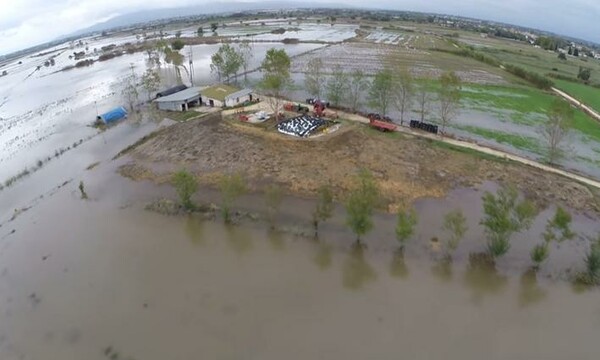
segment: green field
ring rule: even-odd
[[[518,135],[499,131],[495,131],[473,126],[456,126],[460,129],[487,139],[490,139],[502,144],[507,144],[519,149],[529,151],[539,155],[543,155],[544,151],[537,139],[531,137]]]
[[[597,111],[600,112],[600,89],[590,86],[584,84],[571,82],[562,80],[555,80],[555,84],[557,88],[563,91],[576,98],[580,101]]]

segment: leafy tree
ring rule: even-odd
[[[261,70],[263,74],[263,77],[259,86],[270,96],[266,100],[277,117],[279,113],[283,102],[281,98],[292,83],[290,73],[291,61],[284,49],[278,49],[272,48],[267,51],[266,56],[261,65]]]
[[[404,116],[406,112],[410,106],[412,96],[414,92],[413,85],[413,80],[410,74],[407,70],[403,69],[398,69],[398,74],[394,79],[394,104],[396,108],[400,113],[400,118],[402,125],[404,122]]]
[[[203,27],[199,26],[201,27],[198,27],[197,32],[197,36],[199,37],[203,37],[204,34]]]
[[[81,199],[86,200],[88,199],[88,195],[85,190],[84,182],[82,181],[81,180],[78,187],[80,191],[80,195]]]
[[[276,215],[279,211],[283,198],[283,193],[281,188],[277,184],[267,186],[265,193],[265,201],[267,209],[267,213],[270,226],[271,230],[275,228],[275,219]]]
[[[578,57],[579,55],[579,50],[578,48],[574,48],[573,51],[573,56]]]
[[[430,96],[427,89],[425,85],[424,84],[420,86],[419,86],[417,91],[417,95],[416,95],[418,107],[418,111],[420,115],[420,121],[424,123],[425,119],[429,112],[429,108]]]
[[[318,237],[318,228],[320,223],[325,221],[332,217],[333,213],[334,206],[333,201],[333,194],[330,186],[326,185],[320,187],[318,193],[318,198],[317,203],[312,215],[313,225],[315,232],[315,237]]]
[[[351,191],[346,204],[347,218],[347,224],[357,236],[357,243],[360,243],[361,236],[363,236],[373,228],[372,217],[375,207],[379,200],[379,189],[371,173],[367,170],[362,169],[358,174],[356,187]]]
[[[537,267],[546,260],[550,252],[549,244],[554,241],[559,242],[573,238],[576,234],[571,230],[570,226],[572,219],[571,214],[560,206],[556,210],[555,214],[552,218],[548,220],[543,235],[544,243],[538,244],[531,250],[530,257]]]
[[[568,52],[569,55],[573,55],[573,51],[571,47],[569,47]]]
[[[178,39],[181,37],[182,33],[179,29],[175,34],[175,37]]]
[[[326,81],[323,70],[324,70],[324,67],[322,59],[317,57],[310,60],[308,62],[305,69],[305,87],[309,94],[320,100],[323,94]]]
[[[600,237],[591,243],[590,249],[586,255],[585,259],[586,271],[583,278],[584,282],[590,284],[600,284]]]
[[[226,175],[222,177],[219,183],[219,187],[221,192],[222,200],[222,214],[226,223],[231,223],[231,208],[238,197],[242,195],[246,192],[246,187],[244,179],[241,174],[234,174],[232,175]]]
[[[546,142],[546,158],[549,164],[555,164],[565,156],[565,143],[568,139],[569,134],[573,126],[574,118],[574,111],[568,103],[560,99],[556,99],[551,106],[547,113],[548,121],[541,127],[541,133]]]
[[[348,94],[349,96],[349,101],[352,111],[356,112],[360,106],[360,101],[362,93],[366,91],[369,87],[369,83],[365,75],[361,70],[357,69],[352,73],[350,77],[349,90]]]
[[[213,33],[217,31],[216,30],[218,29],[218,23],[211,23],[211,30]]]
[[[171,46],[173,50],[177,51],[182,50],[185,45],[185,44],[182,40],[178,39],[171,43]]]
[[[148,95],[148,100],[152,99],[153,94],[157,91],[161,80],[158,71],[151,69],[147,69],[145,73],[142,76],[141,80],[143,88],[145,89]]]
[[[591,69],[587,68],[580,67],[579,69],[577,78],[582,80],[585,81],[589,81],[589,80],[591,76]]]
[[[241,64],[242,67],[244,71],[244,81],[247,82],[247,75],[250,63],[254,55],[253,51],[253,47],[249,41],[245,41],[241,43],[240,43],[238,48],[238,52],[240,56]]]
[[[484,226],[486,234],[488,238],[488,251],[492,257],[498,257],[504,255],[510,249],[510,240],[513,234],[529,228],[536,214],[536,210],[534,206],[530,201],[526,200],[519,201],[517,189],[509,185],[499,189],[495,195],[486,191],[482,199],[483,203],[484,217],[480,223]]]
[[[566,61],[567,59],[566,55],[563,53],[559,53],[558,58],[558,59]]]
[[[196,178],[192,174],[185,170],[181,170],[174,174],[172,178],[172,182],[180,199],[182,205],[187,209],[193,209],[194,205],[191,198],[198,189],[198,184]]]
[[[413,236],[415,228],[417,224],[418,220],[416,210],[412,209],[409,211],[400,210],[397,215],[397,222],[395,230],[397,240],[401,243],[401,249],[404,248],[408,239]]]
[[[332,76],[328,80],[326,85],[327,95],[328,100],[335,106],[339,106],[344,100],[348,91],[349,85],[349,81],[348,75],[344,72],[342,67],[338,64],[333,67],[332,72]]]
[[[211,71],[216,72],[220,82],[223,77],[228,84],[232,76],[236,77],[242,65],[243,60],[241,54],[232,46],[228,44],[223,44],[211,58]]]
[[[446,252],[447,258],[451,258],[451,253],[455,251],[459,243],[462,239],[468,229],[468,227],[466,223],[466,219],[463,212],[459,209],[448,212],[444,218],[444,223],[442,229],[450,234],[446,244]]]
[[[450,123],[457,114],[460,102],[461,94],[461,79],[453,72],[446,72],[440,78],[440,82],[441,86],[438,94],[438,98],[440,105],[440,115],[442,128],[441,130],[443,134],[447,125]]]
[[[386,69],[378,72],[375,76],[369,90],[369,103],[373,108],[377,109],[382,116],[385,116],[390,105],[391,97],[391,93],[393,88],[392,73],[391,71]]]

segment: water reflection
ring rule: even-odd
[[[535,269],[531,268],[521,276],[520,282],[519,299],[519,303],[520,307],[527,307],[538,303],[543,300],[547,296],[546,291],[539,286],[537,279],[537,273]]]
[[[508,281],[507,277],[499,274],[497,271],[493,258],[487,253],[471,253],[469,256],[469,262],[464,276],[465,284],[472,290],[473,300],[477,303],[481,302],[484,296],[490,294],[497,294],[502,292],[506,288]]]
[[[271,245],[272,249],[278,251],[283,251],[285,248],[285,243],[283,234],[279,231],[271,230],[268,233],[267,237],[270,245]]]
[[[201,219],[193,215],[189,215],[185,222],[185,231],[188,235],[192,243],[199,245],[205,245],[204,223]]]
[[[437,278],[443,282],[448,282],[452,280],[453,276],[453,264],[451,258],[444,258],[435,263],[431,268],[431,273]]]
[[[332,246],[322,241],[314,240],[315,248],[315,253],[313,256],[313,261],[321,270],[325,270],[331,267],[332,261]]]
[[[248,231],[244,231],[244,229],[234,225],[224,225],[227,236],[227,241],[234,251],[240,255],[246,254],[253,248],[253,244],[250,233]]]
[[[342,272],[343,270],[343,287],[354,290],[358,290],[362,288],[370,282],[374,281],[377,277],[377,275],[373,268],[366,260],[364,247],[360,245],[354,245],[348,254],[343,265]]]
[[[394,253],[390,266],[389,272],[392,277],[401,278],[407,278],[410,272],[405,262],[404,253],[403,249],[400,249]]]

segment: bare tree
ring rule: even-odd
[[[326,79],[325,79],[323,70],[324,68],[323,61],[319,58],[312,58],[307,64],[305,70],[305,86],[307,91],[313,96],[320,100],[325,86]]]
[[[541,131],[542,135],[546,141],[546,156],[548,163],[555,164],[561,159],[565,157],[566,143],[570,131],[573,125],[574,117],[574,112],[570,105],[566,102],[557,98],[553,103],[547,113],[548,121],[542,126]]]
[[[328,80],[326,85],[327,95],[328,100],[335,106],[338,106],[345,100],[349,85],[348,82],[348,76],[340,65],[335,65],[332,70],[332,75]]]
[[[405,69],[400,71],[394,80],[393,96],[394,104],[396,108],[400,113],[401,124],[405,123],[404,122],[404,116],[405,112],[409,109],[414,91],[413,86],[413,80],[409,72]]]
[[[429,111],[430,94],[429,94],[428,90],[425,85],[422,85],[418,87],[417,94],[418,111],[420,115],[420,121],[423,122],[425,121],[425,117],[428,115]]]
[[[240,55],[241,59],[241,64],[244,71],[244,82],[247,83],[247,75],[249,67],[250,62],[254,56],[253,52],[253,48],[252,44],[248,41],[245,41],[239,44],[239,46],[238,51]]]
[[[131,111],[134,111],[135,106],[137,103],[139,98],[138,85],[138,78],[134,70],[134,64],[130,64],[131,74],[125,78],[125,85],[122,91],[122,93],[125,97]]]
[[[444,134],[446,126],[451,122],[458,113],[459,109],[461,94],[461,79],[453,72],[447,72],[442,74],[440,78],[441,87],[438,94],[440,109],[441,127],[442,125],[441,133]]]
[[[147,91],[148,99],[151,100],[153,94],[157,91],[161,81],[159,73],[157,70],[147,69],[145,73],[142,76],[141,81],[143,88]]]
[[[361,70],[355,70],[350,77],[348,97],[349,97],[349,101],[352,111],[356,112],[360,105],[360,101],[362,93],[366,91],[369,87],[369,83],[364,74]]]

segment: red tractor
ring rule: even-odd
[[[368,114],[369,124],[372,128],[379,130],[383,132],[390,131],[397,131],[397,125],[393,123],[392,119],[386,116],[382,117],[378,114],[370,113],[372,114]]]

